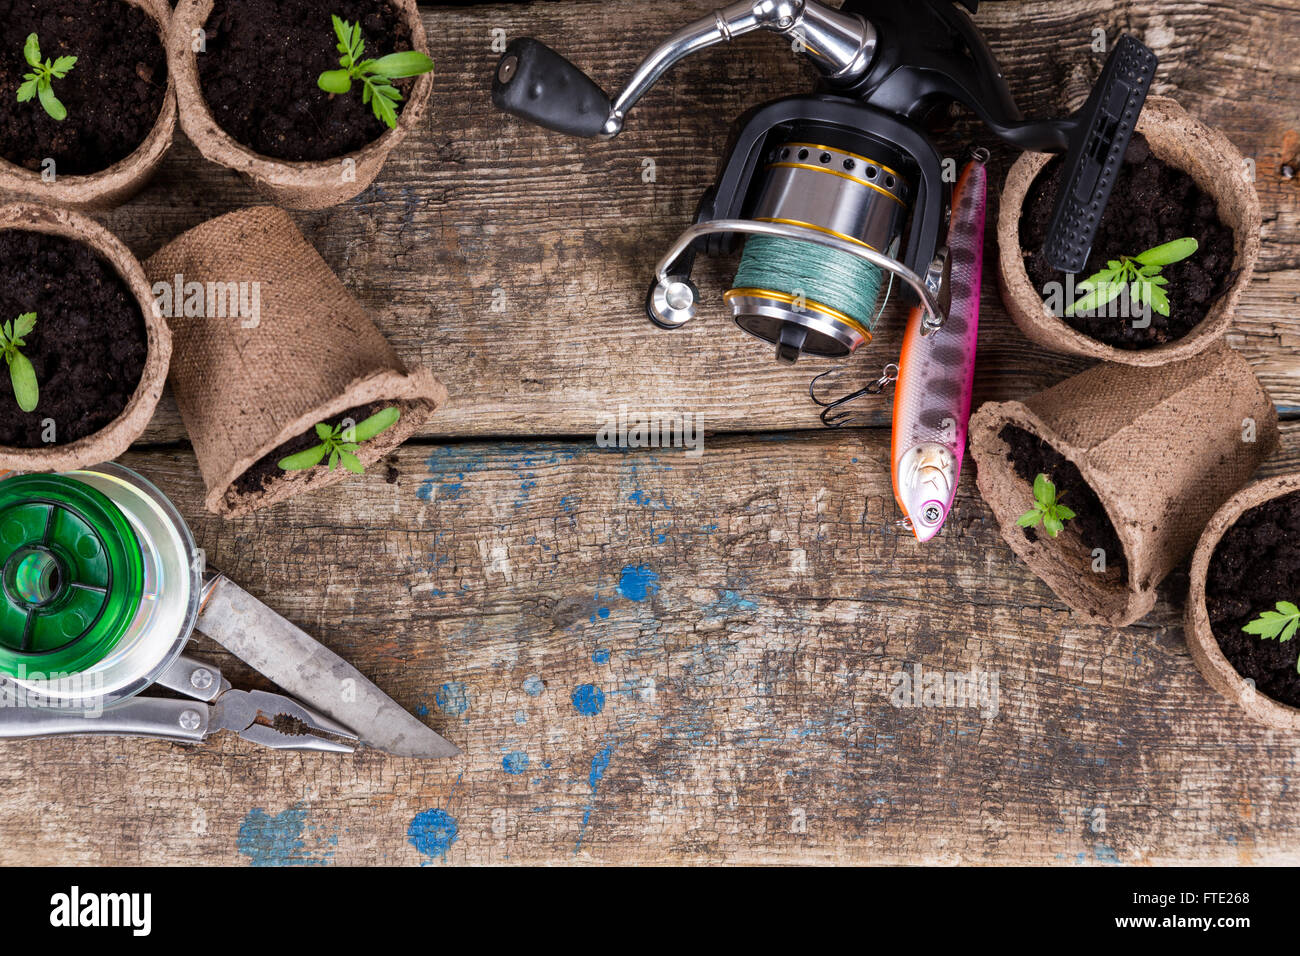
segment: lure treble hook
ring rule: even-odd
[[[843,427],[853,416],[853,412],[838,410],[864,396],[879,394],[892,383],[897,380],[899,369],[896,363],[889,363],[883,368],[881,377],[867,385],[837,399],[825,400],[819,398],[816,392],[817,382],[825,376],[840,371],[839,367],[830,369],[815,376],[809,383],[809,396],[814,403],[822,408],[820,419],[825,426],[831,428]]]

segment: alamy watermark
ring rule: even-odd
[[[171,282],[159,281],[152,286],[155,311],[160,318],[240,319],[240,327],[247,329],[258,328],[261,320],[261,283],[257,281],[231,281],[187,282],[182,274],[176,274]]]
[[[0,681],[0,708],[25,708],[52,709],[92,718],[102,717],[104,709],[104,683],[102,673],[85,672],[75,673],[28,671],[24,664],[20,664],[10,680]],[[42,685],[57,693],[41,691]]]
[[[704,449],[704,428],[700,415],[688,412],[628,411],[628,406],[620,405],[617,415],[606,419],[597,430],[596,445],[602,448],[683,448],[687,457],[700,458]]]
[[[1070,306],[1080,299],[1084,292],[1096,292],[1100,304],[1086,310],[1090,314],[1101,317],[1130,320],[1134,329],[1150,328],[1153,311],[1151,305],[1145,301],[1135,301],[1133,296],[1125,293],[1130,289],[1131,283],[1107,283],[1089,284],[1081,289],[1076,284],[1074,274],[1067,274],[1064,282],[1054,281],[1046,283],[1042,290],[1044,304],[1051,313],[1059,318],[1065,317]]]
[[[897,708],[930,707],[939,708],[977,709],[984,720],[993,720],[1000,710],[999,671],[980,671],[974,668],[969,671],[939,671],[924,668],[919,661],[908,670],[898,670],[890,676],[891,689],[890,698],[891,705]]]

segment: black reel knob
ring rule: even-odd
[[[593,138],[601,135],[612,108],[611,100],[597,84],[572,63],[544,44],[532,38],[520,38],[511,42],[502,56],[493,80],[492,99],[496,107],[547,129],[571,135]]]

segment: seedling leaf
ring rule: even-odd
[[[365,47],[359,22],[354,24],[332,14],[331,20],[338,44],[340,70],[327,71],[318,76],[317,84],[324,91],[338,96],[350,92],[353,82],[359,79],[362,83],[362,105],[370,105],[375,116],[391,129],[397,126],[398,114],[394,104],[403,100],[400,91],[392,85],[391,80],[416,76],[430,72],[435,65],[427,55],[417,51],[403,51],[375,59],[362,59]]]
[[[354,438],[357,443],[369,441],[394,425],[400,419],[400,410],[395,406],[380,411],[369,417],[357,425],[354,430]]]
[[[318,79],[318,85],[322,90],[334,94],[345,94],[350,91],[352,84],[351,74],[346,70],[335,70],[322,73]]]
[[[285,471],[302,470],[315,467],[325,460],[331,472],[341,462],[348,471],[357,474],[364,474],[364,467],[358,455],[363,443],[372,439],[394,425],[400,419],[400,409],[394,406],[383,410],[369,417],[359,424],[345,429],[342,423],[333,427],[327,423],[319,423],[313,427],[320,443],[310,448],[281,459],[278,466]]]
[[[67,113],[66,109],[54,92],[51,85],[41,83],[38,87],[38,94],[41,104],[49,115],[55,120],[60,122],[66,119]]]
[[[37,34],[33,33],[28,36],[24,46],[24,58],[34,71],[23,75],[24,81],[17,90],[17,102],[26,103],[37,97],[48,115],[60,122],[67,118],[67,110],[53,90],[52,80],[65,78],[77,62],[77,56],[62,55],[53,62],[47,59],[42,62]]]
[[[1290,601],[1278,601],[1275,605],[1276,610],[1266,610],[1242,627],[1242,631],[1265,639],[1276,639],[1282,642],[1290,641],[1300,627],[1300,608]],[[1300,659],[1296,667],[1300,671]]]
[[[1036,476],[1033,486],[1033,491],[1035,500],[1032,508],[1017,518],[1017,525],[1027,528],[1035,527],[1041,522],[1049,535],[1054,538],[1064,529],[1064,522],[1075,517],[1075,512],[1059,503],[1055,486],[1044,472]]]
[[[1162,267],[1186,259],[1197,251],[1199,247],[1197,240],[1191,237],[1184,237],[1149,249],[1134,258],[1143,265]]]
[[[314,467],[324,458],[327,448],[324,444],[287,456],[279,461],[278,465],[282,470],[289,471],[302,470]]]
[[[1082,296],[1065,308],[1065,317],[1096,310],[1112,301],[1126,288],[1133,305],[1146,305],[1166,318],[1171,312],[1170,302],[1163,288],[1168,284],[1168,279],[1160,274],[1162,267],[1185,259],[1198,250],[1197,239],[1184,237],[1151,248],[1133,257],[1125,256],[1107,262],[1107,267],[1086,278],[1075,287]]]
[[[15,353],[10,360],[10,373],[16,399],[21,411],[30,413],[35,410],[39,401],[39,388],[34,369],[30,361],[20,353]]]
[[[388,55],[372,61],[368,61],[371,71],[388,78],[395,79],[414,77],[432,71],[435,63],[426,55],[418,51],[405,51]]]
[[[26,345],[25,337],[35,330],[37,315],[33,312],[22,314],[12,321],[5,321],[0,327],[0,353],[7,365],[15,399],[22,412],[33,412],[39,403],[39,387],[32,362],[19,350]]]

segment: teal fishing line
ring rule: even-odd
[[[764,289],[795,295],[797,290],[804,298],[827,306],[853,318],[870,332],[874,332],[877,316],[876,308],[882,283],[882,273],[879,268],[850,254],[806,241],[764,236],[750,236],[746,242],[733,287]]]

